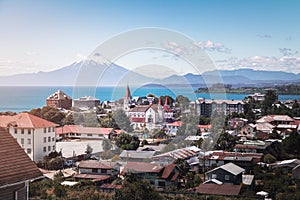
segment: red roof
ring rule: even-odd
[[[182,123],[181,121],[176,121],[172,123],[168,123],[167,126],[175,126],[179,127],[183,124]]]
[[[146,121],[144,117],[141,118],[137,117],[131,117],[130,120],[131,122],[144,123],[146,122],[144,121]]]
[[[54,127],[59,125],[41,118],[28,113],[19,113],[19,114],[12,116],[0,116],[0,126],[5,127],[12,125],[21,128],[37,128]]]
[[[153,172],[160,172],[163,167],[157,164],[148,163],[138,162],[128,162],[123,169],[121,174],[123,174],[123,175],[129,172],[136,173]]]
[[[234,148],[239,149],[255,149],[258,147],[255,145],[249,145],[237,144],[237,146],[236,144]]]
[[[0,173],[0,187],[5,187],[5,185],[11,184],[28,180],[32,180],[42,176],[42,174],[35,164],[28,156],[20,146],[17,142],[5,128],[0,128],[0,164],[1,168]]]
[[[170,164],[166,166],[165,167],[163,171],[163,173],[161,177],[162,178],[164,178],[165,179],[169,177],[174,170],[176,166],[176,164]]]
[[[211,125],[209,124],[207,125],[199,125],[197,126],[201,129],[210,129],[211,127]]]
[[[91,127],[84,127],[80,125],[64,125],[66,126],[56,128],[56,134],[62,134],[73,133],[90,134],[98,134],[109,135],[113,130],[113,128],[109,128]]]
[[[217,185],[219,184],[201,184],[196,188],[196,192],[202,194],[220,195],[237,195],[239,194],[242,187],[241,185],[225,184]]]

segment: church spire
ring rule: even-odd
[[[132,99],[131,93],[130,90],[128,83],[126,89],[125,93],[125,97],[123,98],[128,99]]]

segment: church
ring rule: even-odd
[[[123,108],[125,112],[129,117],[134,129],[138,129],[141,130],[146,129],[151,130],[156,128],[160,129],[163,128],[166,123],[172,121],[173,119],[173,112],[168,102],[167,96],[163,107],[162,103],[162,99],[160,96],[158,104],[151,103],[148,105],[135,105],[132,100],[132,96],[131,95],[129,86],[127,85],[124,98],[124,104]]]

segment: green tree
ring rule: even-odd
[[[54,107],[50,106],[45,106],[41,109],[42,108],[32,109],[29,113],[31,114],[39,117],[57,124],[59,124],[61,125],[64,118],[65,118],[65,114],[61,112],[61,111]]]
[[[266,154],[265,156],[264,154],[264,162],[270,164],[276,162],[276,158],[270,154]]]
[[[176,102],[182,110],[185,110],[189,108],[190,101],[189,98],[186,97],[182,95],[178,95],[176,98]]]
[[[265,100],[263,101],[262,108],[262,115],[265,115],[272,114],[272,105],[276,102],[278,98],[277,95],[276,90],[267,90],[266,94],[265,95]]]
[[[288,153],[294,155],[297,157],[299,157],[300,155],[300,135],[296,132],[298,131],[292,131],[294,132],[290,133],[289,137],[285,138],[283,141],[283,147],[287,154]]]
[[[122,189],[116,191],[115,196],[115,200],[133,199],[136,200],[159,200],[163,199],[163,197],[159,195],[159,193],[155,190],[153,186],[151,186],[149,182],[145,180],[140,179],[136,177],[128,177],[128,174],[122,185]]]
[[[233,137],[233,136],[228,133],[224,131],[220,134],[220,137],[219,137],[215,146],[215,149],[220,150],[233,151],[234,147],[235,146],[238,139],[238,138]]]
[[[133,130],[133,128],[129,119],[129,118],[122,109],[120,109],[116,110],[113,114],[112,117],[116,123],[116,124],[118,128],[118,129],[122,129],[126,131],[127,132],[132,132]]]
[[[93,151],[93,149],[88,143],[85,151],[86,154],[91,154]]]
[[[102,146],[104,151],[107,151],[111,149],[113,145],[111,144],[113,143],[109,142],[111,141],[105,138],[102,140]]]
[[[184,117],[183,115],[181,120],[182,124],[178,129],[176,135],[180,136],[184,136],[197,135],[199,132],[198,123],[199,123],[198,119],[199,120],[198,116],[191,114],[185,116]]]
[[[139,147],[140,141],[138,137],[134,135],[135,136],[128,135],[130,134],[122,133],[116,137],[115,140],[115,144],[120,148],[123,150],[135,150]]]

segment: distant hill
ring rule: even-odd
[[[208,84],[219,83],[230,84],[235,87],[248,86],[254,86],[258,87],[267,86],[273,86],[277,84],[300,83],[300,74],[277,71],[270,71],[247,69],[208,71],[200,75],[198,74],[175,75],[162,79],[151,78],[129,70],[115,64],[105,61],[99,63],[92,60],[89,60],[84,62],[77,62],[70,65],[54,71],[23,74],[8,76],[4,76],[0,77],[0,85],[3,86],[74,86],[94,86],[98,85],[105,86],[123,86],[128,83],[132,86],[138,86],[150,84],[173,85],[191,85],[194,87],[201,87]]]

